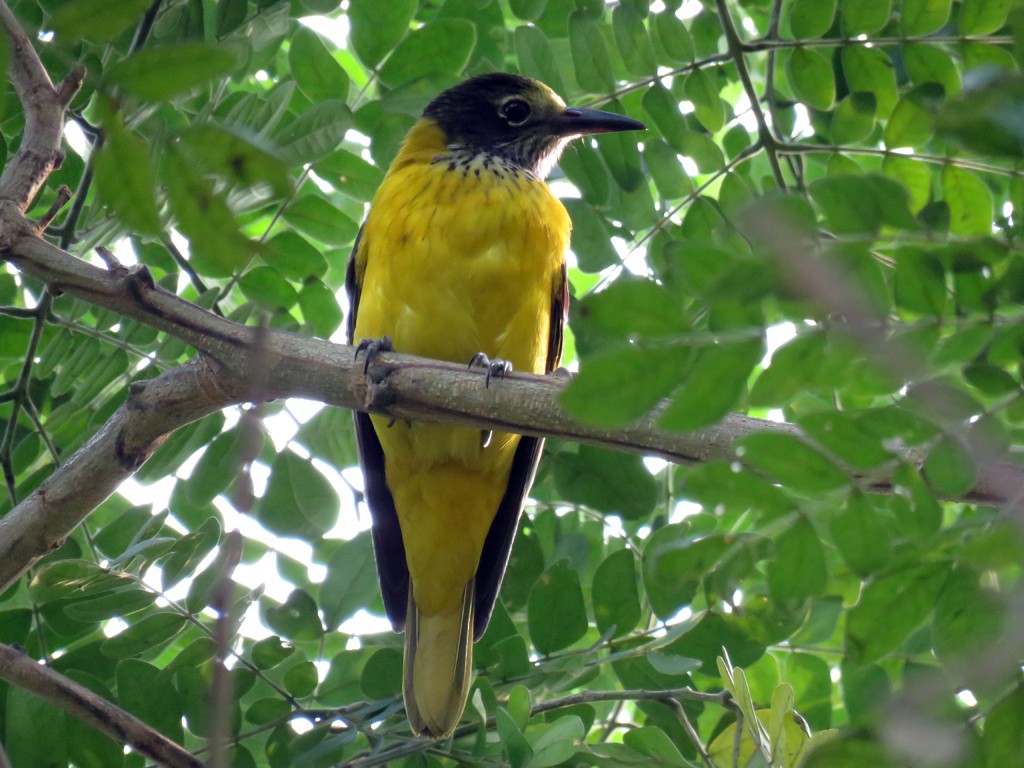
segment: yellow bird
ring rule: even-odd
[[[543,180],[570,139],[586,134],[644,128],[640,122],[616,114],[567,106],[548,86],[520,75],[493,73],[472,78],[436,96],[410,130],[373,201],[350,260],[346,282],[350,303],[348,334],[369,357],[386,348],[437,359],[486,365],[488,383],[511,367],[540,375],[559,365],[568,298],[565,259],[571,225],[568,213]],[[534,477],[544,440],[538,438],[427,424],[412,424],[356,413],[356,428],[380,583],[386,611],[395,631],[406,631],[403,688],[408,719],[414,733],[440,737],[450,735],[464,711],[472,675],[472,642],[484,633],[495,602],[523,505]]]

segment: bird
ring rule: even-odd
[[[499,72],[474,76],[436,95],[407,133],[370,206],[349,260],[345,283],[349,300],[348,339],[366,359],[390,350],[486,368],[485,388],[513,369],[540,375],[560,366],[569,295],[565,257],[571,230],[569,214],[544,180],[571,139],[590,134],[644,129],[644,124],[629,117],[594,109],[569,107],[549,86],[524,76]],[[452,734],[464,711],[472,678],[472,643],[483,635],[494,607],[520,517],[542,451],[543,439],[463,427],[406,422],[355,412],[355,430],[384,609],[395,631],[404,631],[403,697],[412,732],[440,739]]]

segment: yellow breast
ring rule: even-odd
[[[510,360],[516,369],[542,373],[545,367],[552,300],[568,241],[570,223],[566,211],[542,180],[486,156],[447,152],[439,128],[424,120],[411,131],[373,202],[357,256],[357,273],[361,271],[362,296],[355,337],[374,338],[390,334],[397,351],[462,362],[477,352]]]

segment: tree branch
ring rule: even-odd
[[[140,720],[120,709],[86,688],[51,669],[36,662],[21,650],[6,644],[0,644],[0,678],[25,689],[41,699],[58,707],[122,744],[127,744],[144,756],[170,768],[202,768],[203,764],[180,746],[162,735]]]

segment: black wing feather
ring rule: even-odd
[[[394,630],[399,633],[405,629],[408,595],[409,575],[400,526],[392,495],[386,481],[384,455],[378,437],[368,414],[354,411],[357,447],[365,485],[365,495],[372,518],[372,534],[379,581],[385,609]],[[363,233],[361,228],[349,261],[345,283],[350,305],[347,326],[348,343],[352,345],[361,289],[356,271],[356,256]]]
[[[508,485],[485,541],[475,579],[474,640],[478,640],[486,630],[503,578],[525,500],[534,481],[545,439],[525,436],[520,439],[511,467]],[[561,362],[564,326],[567,318],[569,291],[566,265],[562,264],[561,281],[553,296],[546,370],[550,373]]]

